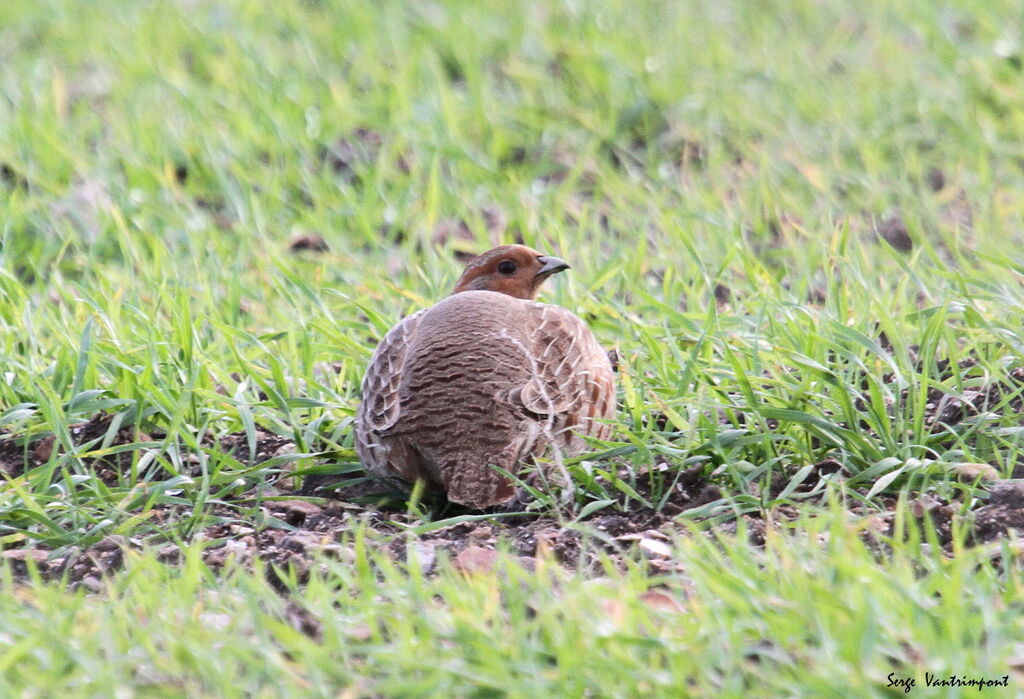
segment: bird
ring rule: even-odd
[[[362,398],[356,414],[355,443],[358,456],[368,473],[405,487],[421,479],[432,490],[443,491],[449,501],[475,510],[505,504],[516,498],[515,482],[501,471],[517,476],[536,458],[547,456],[560,464],[560,458],[587,451],[587,437],[608,440],[616,407],[614,373],[607,355],[583,320],[564,307],[535,301],[540,287],[549,277],[570,268],[565,261],[521,245],[502,245],[471,259],[448,297],[399,321],[383,338],[372,355],[361,386]]]

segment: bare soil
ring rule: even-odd
[[[368,527],[367,544],[403,562],[414,556],[422,569],[431,571],[442,556],[467,569],[488,565],[494,561],[490,552],[502,546],[530,566],[537,556],[550,552],[566,567],[599,573],[606,560],[640,553],[654,572],[674,570],[669,545],[672,537],[688,531],[678,515],[721,498],[723,485],[707,477],[711,467],[699,466],[677,473],[667,464],[657,465],[662,472],[672,472],[672,479],[636,478],[632,480],[640,497],[661,502],[656,510],[630,498],[623,509],[605,508],[572,523],[548,515],[494,510],[491,518],[441,502],[433,504],[433,520],[475,515],[474,519],[431,530],[428,524],[409,514],[399,495],[385,491],[379,483],[350,475],[296,477],[284,472],[271,484],[256,484],[232,503],[208,507],[210,525],[198,533],[208,544],[203,555],[210,567],[264,560],[276,580],[276,568],[292,568],[301,579],[315,563],[316,553],[345,559],[353,556],[349,534],[358,523]],[[129,537],[110,535],[88,546],[52,550],[29,539],[0,553],[23,576],[32,564],[45,578],[62,579],[74,587],[101,590],[103,576],[122,567],[126,550],[156,547],[159,557],[171,565],[181,559],[178,546],[160,534],[187,515],[185,506],[156,505],[149,514],[150,533]],[[1002,479],[983,481],[966,515],[970,543],[985,544],[1024,530],[1024,481]],[[928,420],[936,432],[1002,403],[1002,409],[1024,414],[1020,388],[1024,381],[1024,369],[1017,368],[998,381],[953,396],[935,391],[929,397]],[[47,462],[58,445],[51,436],[28,444],[9,435],[0,435],[0,469],[11,478]],[[943,501],[932,492],[920,492],[910,501],[913,516],[932,523],[940,545],[951,551],[954,522],[964,508],[960,500]],[[220,437],[219,448],[243,463],[260,463],[294,449],[290,439],[259,429],[252,454],[245,432]],[[110,415],[100,414],[70,429],[75,444],[103,439],[111,446],[136,444],[157,439],[130,426],[115,426]],[[750,513],[714,524],[710,532],[733,533],[741,528],[755,545],[762,545],[767,528],[800,515],[800,507],[784,503],[762,513]],[[874,517],[879,540],[892,534],[896,499],[882,494],[871,501],[878,509],[852,504],[850,515]],[[90,463],[95,475],[107,485],[123,484],[132,460],[130,450]],[[809,492],[822,477],[847,475],[838,461],[824,458],[795,492]],[[779,473],[767,487],[773,497],[787,485],[787,477]]]

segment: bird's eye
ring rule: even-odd
[[[500,273],[508,275],[515,273],[517,269],[517,265],[513,262],[509,260],[505,260],[500,262],[497,268]]]

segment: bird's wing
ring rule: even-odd
[[[407,355],[419,323],[427,308],[407,317],[394,326],[385,336],[376,349],[372,356],[362,383],[362,400],[357,411],[356,428],[356,447],[361,459],[371,468],[384,465],[379,448],[379,434],[394,426],[398,422],[400,410],[400,386]]]
[[[509,392],[508,399],[542,418],[562,418],[561,423],[594,436],[606,437],[611,428],[598,422],[613,416],[615,407],[614,376],[608,357],[584,322],[566,308],[542,303],[529,303],[530,313],[533,318],[527,355],[532,377],[527,383]]]

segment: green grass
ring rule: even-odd
[[[349,474],[356,460],[350,436],[360,377],[375,343],[400,316],[443,297],[461,271],[451,253],[515,239],[568,259],[574,268],[549,284],[544,297],[587,318],[601,342],[620,351],[620,412],[613,441],[572,465],[573,491],[540,494],[539,509],[569,521],[595,509],[627,510],[645,489],[655,501],[679,469],[699,464],[726,495],[680,522],[752,514],[774,522],[779,506],[801,506],[808,518],[771,530],[766,547],[681,537],[677,573],[651,578],[638,564],[603,587],[551,570],[464,582],[450,571],[424,578],[367,552],[333,564],[292,595],[325,625],[320,643],[284,623],[283,599],[252,573],[213,576],[199,565],[196,541],[181,571],[163,569],[145,553],[98,598],[43,582],[9,583],[0,599],[0,675],[6,694],[112,695],[119,685],[158,695],[396,694],[653,695],[882,693],[888,672],[1000,676],[1021,665],[1017,545],[1008,545],[995,568],[962,537],[949,560],[900,539],[877,558],[853,535],[895,496],[952,499],[965,522],[985,492],[953,475],[959,462],[986,462],[1008,477],[1024,458],[1023,385],[1006,377],[1024,364],[1024,14],[1013,2],[900,3],[626,2],[437,3],[43,0],[0,5],[0,425],[26,457],[0,490],[0,545],[70,551],[119,533],[146,544],[190,538],[231,511],[238,519],[273,526],[259,506],[284,470]],[[294,455],[238,460],[216,438],[241,431],[254,443],[260,427],[295,441]],[[690,590],[685,613],[666,616],[633,601],[649,585]],[[977,402],[965,419],[932,425],[937,395]],[[107,434],[80,444],[73,431],[98,411],[113,416]],[[810,486],[808,466],[829,458],[843,464],[843,478]],[[890,246],[874,233],[898,215],[913,244]],[[293,254],[288,243],[299,235],[323,235],[330,252]],[[437,235],[443,225],[462,219],[473,241]],[[98,478],[96,456],[123,462],[114,478]],[[28,455],[49,434],[57,445],[41,464]],[[861,520],[829,507],[834,499],[863,506]],[[323,154],[347,139],[344,165]]]
[[[639,565],[618,572],[610,562],[603,576],[586,578],[545,559],[532,572],[505,558],[493,572],[467,577],[446,567],[431,577],[366,552],[359,529],[346,538],[344,562],[329,559],[295,594],[301,607],[285,599],[257,575],[238,569],[215,578],[193,550],[179,569],[166,567],[149,555],[133,558],[126,573],[107,584],[100,599],[40,584],[17,588],[0,600],[3,619],[2,687],[7,695],[54,695],[111,696],[113,687],[129,687],[144,696],[430,696],[680,696],[864,696],[902,693],[888,678],[914,679],[921,694],[926,673],[1002,679],[1011,663],[1020,671],[1023,591],[1019,570],[1001,570],[991,562],[1000,550],[958,550],[955,558],[922,555],[917,530],[879,566],[858,535],[859,527],[835,512],[836,517],[802,520],[791,530],[771,532],[763,549],[752,549],[743,538],[681,538],[673,558],[684,574],[650,578]],[[296,629],[295,619],[315,620],[321,637],[313,639]],[[644,594],[661,584],[657,600]]]

